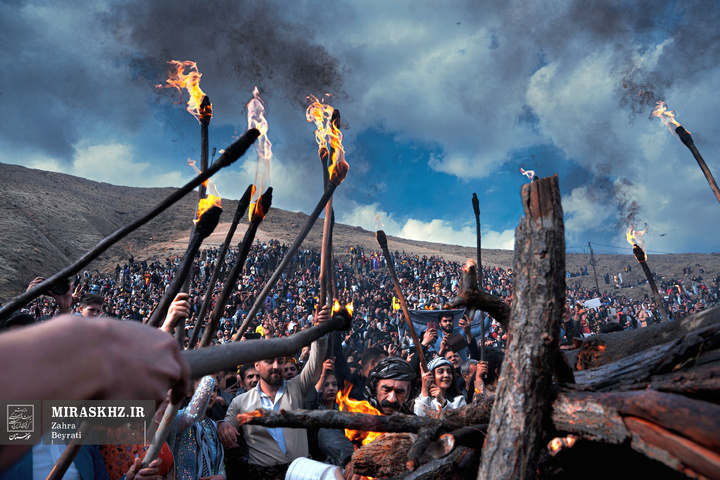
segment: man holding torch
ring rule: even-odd
[[[320,376],[325,355],[327,339],[322,338],[315,341],[311,349],[310,358],[300,375],[288,381],[283,378],[285,357],[276,357],[255,362],[255,366],[260,376],[257,386],[233,400],[223,421],[218,424],[218,435],[222,443],[229,448],[236,445],[239,434],[238,414],[248,413],[257,409],[288,410],[303,408],[305,398],[310,390],[317,382]],[[298,457],[305,457],[309,454],[306,431],[302,429],[267,428],[255,425],[242,425],[243,431],[249,450],[249,473],[252,478],[273,479],[283,479],[290,463]],[[330,307],[326,305],[316,313],[316,322],[326,322],[332,317]]]

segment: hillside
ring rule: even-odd
[[[140,216],[173,192],[173,188],[136,188],[111,185],[63,174],[31,169],[14,165],[0,164],[0,201],[4,206],[0,224],[0,302],[5,302],[25,289],[28,283],[37,276],[49,276],[68,265],[112,232]],[[107,271],[133,254],[137,259],[160,258],[183,252],[187,244],[190,222],[193,214],[196,197],[191,193],[165,212],[117,244],[89,266],[88,270]],[[683,266],[691,265],[696,273],[701,266],[713,276],[720,272],[720,254],[688,254],[653,255],[648,260],[653,271],[681,278]],[[263,241],[273,238],[290,244],[308,217],[305,213],[271,209],[258,231],[257,238]],[[463,262],[477,256],[473,248],[388,237],[390,249],[421,255],[438,255],[453,261]],[[626,255],[596,255],[598,277],[601,289],[606,289],[602,276],[606,273],[622,272],[626,281],[634,283],[643,276],[629,248]],[[336,255],[342,260],[347,244],[362,245],[366,251],[377,250],[374,233],[361,228],[337,224],[334,236]],[[206,245],[220,245],[224,238],[237,205],[235,200],[223,200],[224,213],[214,234],[206,241]],[[595,283],[587,254],[567,254],[567,269],[573,272],[587,265],[591,276],[569,278],[568,283],[580,282],[584,287]],[[513,251],[482,249],[483,265],[495,265],[505,268],[512,267]],[[303,245],[312,248],[320,248],[323,227],[321,221],[316,224]],[[241,241],[247,222],[242,222],[233,240],[234,245]],[[633,267],[631,274],[624,274],[624,267],[629,264]],[[636,290],[628,289],[622,292],[632,298]],[[648,287],[642,287],[636,294],[650,293]]]

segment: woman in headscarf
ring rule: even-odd
[[[415,400],[414,409],[414,413],[419,416],[427,416],[427,410],[438,411],[449,409],[455,409],[466,405],[466,400],[458,388],[455,371],[451,362],[445,358],[441,357],[437,357],[428,363],[428,367],[429,371],[422,375],[422,389],[420,394]]]

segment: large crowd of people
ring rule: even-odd
[[[422,415],[489,399],[496,388],[508,334],[490,317],[461,318],[458,322],[444,308],[460,289],[461,265],[439,258],[395,252],[387,259],[382,253],[347,244],[343,261],[336,261],[334,295],[341,304],[354,304],[353,328],[336,336],[334,343],[322,338],[293,356],[265,359],[189,383],[185,362],[173,351],[172,326],[178,317],[187,317],[185,342],[198,327],[201,335],[208,326],[207,318],[197,326],[196,319],[218,260],[219,248],[206,248],[199,253],[192,271],[189,293],[176,296],[163,328],[142,340],[162,346],[152,356],[146,351],[133,360],[134,370],[148,374],[146,381],[123,383],[107,376],[109,361],[121,366],[136,347],[124,353],[110,347],[105,334],[118,341],[137,333],[156,307],[180,264],[180,257],[136,260],[132,258],[107,273],[84,271],[68,281],[67,287],[37,298],[2,324],[3,329],[33,328],[36,334],[31,338],[14,331],[0,335],[0,349],[39,348],[42,341],[58,344],[52,337],[77,337],[76,343],[94,345],[88,352],[97,356],[77,394],[79,398],[150,398],[161,400],[167,387],[172,385],[175,402],[185,394],[187,407],[179,412],[168,440],[175,457],[175,478],[220,480],[248,474],[260,478],[283,478],[293,459],[307,457],[346,468],[354,447],[351,441],[332,429],[301,430],[239,425],[237,415],[257,409],[337,409],[336,393],[345,389],[350,398],[367,401],[382,414],[401,412]],[[330,318],[329,307],[318,308],[320,251],[300,249],[262,304],[255,318],[246,318],[265,283],[284,256],[289,246],[273,241],[253,244],[243,272],[226,304],[212,343],[228,343],[244,323],[248,325],[244,339],[285,337]],[[626,289],[610,287],[604,291],[568,282],[566,315],[561,326],[562,342],[572,344],[572,338],[626,329],[644,328],[662,320],[653,296],[630,298]],[[718,277],[686,270],[684,278],[655,277],[669,319],[674,321],[718,303]],[[410,310],[438,310],[438,319],[418,334],[421,345],[415,345],[405,325],[386,262],[394,262]],[[486,265],[482,272],[484,290],[511,305],[513,294],[513,271]],[[238,252],[231,248],[221,267],[219,279],[212,293],[211,312]],[[137,460],[126,472],[128,479],[158,478],[158,461],[143,469]],[[44,383],[44,398],[68,398],[61,394],[63,377]],[[17,383],[11,397],[29,398],[22,381]],[[428,372],[420,369],[418,350],[428,359]],[[484,338],[471,326],[477,321],[485,323]],[[49,363],[52,349],[36,361]],[[588,275],[584,267],[567,277]],[[479,361],[479,345],[485,348],[485,361]],[[347,467],[345,478],[360,478]],[[104,346],[113,358],[102,359]],[[44,280],[38,276],[29,288]],[[50,330],[35,323],[54,325]],[[109,317],[91,320],[79,317]],[[22,376],[22,364],[15,373]]]

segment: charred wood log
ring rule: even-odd
[[[470,480],[475,478],[479,460],[477,453],[472,449],[462,447],[455,450],[449,455],[439,459],[430,462],[422,466],[413,472],[400,477],[393,477],[391,480]]]
[[[720,324],[720,306],[687,317],[681,320],[658,324],[643,328],[605,334],[594,335],[581,341],[579,349],[563,351],[574,370],[585,370],[601,366],[668,342],[686,335],[691,332],[715,324]]]
[[[575,381],[578,386],[599,391],[607,391],[630,387],[639,383],[647,383],[651,376],[669,373],[682,365],[686,365],[700,356],[704,352],[720,349],[720,322],[701,329],[689,332],[681,337],[666,343],[654,346],[643,351],[619,360],[592,369],[575,372]],[[720,309],[714,309],[719,313]]]
[[[482,452],[478,479],[534,478],[544,439],[543,430],[549,420],[553,394],[552,389],[553,366],[559,343],[559,329],[565,303],[565,249],[563,216],[557,175],[524,185],[521,193],[525,217],[521,220],[516,232],[514,269],[515,277],[509,341],[500,377],[498,392],[490,421],[487,440]]]

